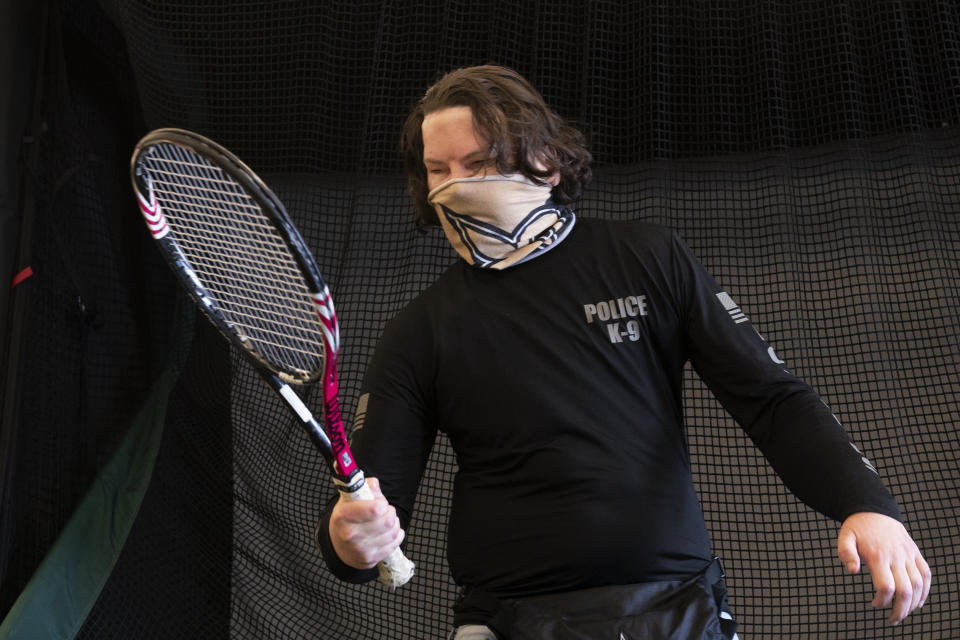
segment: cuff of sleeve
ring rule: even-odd
[[[378,573],[377,568],[365,569],[357,569],[344,563],[333,548],[329,533],[329,520],[332,509],[339,496],[334,496],[322,513],[315,532],[315,539],[317,546],[320,550],[329,570],[339,579],[346,582],[356,584],[368,582],[377,577]]]
[[[842,523],[850,516],[855,514],[864,512],[877,513],[893,518],[902,523],[903,519],[902,514],[896,502],[891,498],[889,502],[875,502],[851,505],[839,513],[838,521]]]

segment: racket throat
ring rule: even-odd
[[[323,387],[323,403],[325,431],[331,445],[336,473],[343,478],[351,478],[359,470],[350,450],[343,422],[339,399],[339,387],[335,361],[332,357],[332,352],[328,350],[327,359],[322,383]]]

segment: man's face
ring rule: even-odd
[[[489,172],[495,172],[495,162],[489,156],[488,144],[474,128],[472,110],[466,106],[453,106],[426,114],[421,126],[424,150],[423,160],[427,173],[428,191],[451,179],[485,175]]]

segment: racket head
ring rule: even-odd
[[[223,335],[284,382],[296,384],[309,383],[334,370],[339,347],[339,329],[331,297],[311,252],[277,196],[249,167],[224,147],[198,134],[181,129],[165,128],[150,132],[136,145],[131,158],[131,180],[147,226],[177,278]]]

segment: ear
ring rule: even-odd
[[[544,179],[545,181],[553,187],[556,187],[559,183],[561,178],[559,170],[556,170]],[[538,170],[546,170],[545,154],[542,154],[530,164]]]

